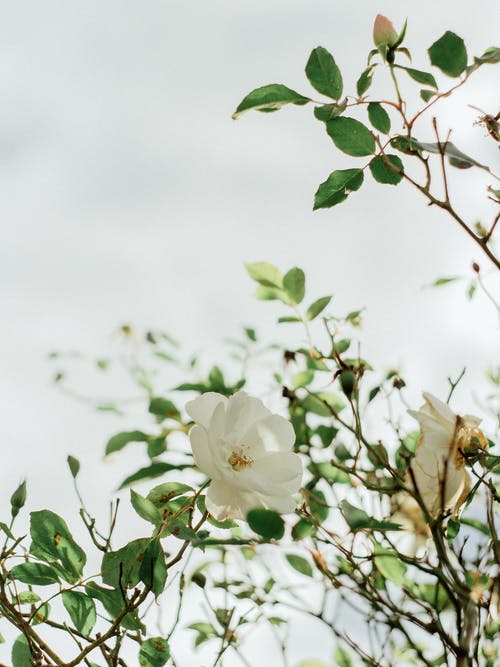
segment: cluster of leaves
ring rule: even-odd
[[[268,113],[281,109],[285,105],[314,105],[314,118],[322,123],[328,135],[338,150],[351,157],[365,158],[364,163],[343,169],[335,169],[318,188],[314,198],[314,209],[331,208],[343,202],[363,185],[365,172],[368,168],[376,182],[386,185],[398,185],[404,178],[428,198],[429,202],[446,210],[478,243],[499,269],[500,264],[487,245],[492,235],[497,220],[483,233],[476,232],[457,213],[449,200],[445,162],[458,169],[480,168],[493,175],[489,167],[462,152],[448,137],[440,137],[434,121],[435,141],[424,141],[414,135],[414,127],[417,120],[439,101],[461,86],[483,65],[500,63],[500,49],[492,46],[470,63],[465,44],[462,38],[450,31],[446,32],[429,47],[428,54],[431,65],[447,77],[455,79],[451,87],[439,84],[433,72],[413,68],[396,61],[403,57],[411,61],[410,51],[401,46],[406,30],[406,25],[392,44],[382,42],[368,55],[368,64],[357,80],[355,93],[345,96],[343,76],[336,60],[326,48],[319,46],[312,51],[305,67],[305,73],[312,87],[328,100],[319,101],[295,91],[282,84],[271,84],[257,88],[244,97],[234,113],[233,119],[250,110]],[[395,99],[369,99],[368,93],[380,63],[387,65],[394,85]],[[407,104],[402,98],[398,76],[407,75],[411,81],[421,86],[420,95],[423,105],[410,115]],[[438,157],[437,167],[441,173],[446,192],[443,200],[433,193],[434,177],[430,158],[433,154]],[[494,140],[498,142],[497,119],[487,114],[481,118]],[[424,178],[420,183],[404,163],[410,161],[420,164],[424,171]],[[348,114],[355,110],[365,113],[369,124]],[[493,201],[499,201],[499,191],[490,186]]]

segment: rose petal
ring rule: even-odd
[[[252,493],[238,492],[233,488],[221,480],[212,481],[207,491],[205,500],[207,509],[216,520],[234,519],[245,520],[247,512],[251,509],[262,505],[257,495]]]
[[[190,431],[189,436],[193,453],[197,467],[208,476],[214,478],[218,477],[218,473],[216,468],[214,465],[214,459],[209,447],[208,437],[205,429],[201,426],[195,425]]]
[[[194,422],[208,429],[212,417],[218,405],[222,403],[225,404],[227,401],[226,397],[216,392],[207,392],[193,400],[188,402],[185,407],[188,414]]]
[[[271,415],[254,423],[243,436],[243,442],[250,447],[251,455],[255,460],[269,453],[278,452],[287,452],[291,450],[295,441],[295,432],[290,422],[278,415]]]
[[[266,408],[261,400],[250,396],[245,391],[239,391],[229,398],[228,402],[227,413],[228,432],[235,434],[236,439],[240,439],[254,422],[267,417],[272,413]]]

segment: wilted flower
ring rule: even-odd
[[[228,398],[215,392],[208,392],[187,403],[186,410],[195,423],[190,432],[190,440],[196,464],[211,480],[206,496],[206,508],[215,519],[245,519],[247,512],[254,507],[268,508],[283,513],[292,511],[296,504],[292,496],[300,488],[302,476],[302,464],[299,456],[292,451],[295,438],[293,427],[286,419],[269,411],[260,400],[240,391]]]
[[[410,465],[414,480],[419,493],[430,515],[436,517],[443,511],[450,509],[457,510],[466,498],[470,487],[470,479],[465,467],[464,451],[478,446],[487,447],[486,437],[478,427],[481,420],[477,417],[456,415],[447,405],[432,395],[425,392],[424,397],[425,403],[419,411],[408,411],[419,422],[422,434],[417,447],[415,456]]]
[[[386,17],[380,14],[378,14],[375,19],[373,30],[373,39],[376,46],[379,47],[383,45],[392,46],[398,41],[398,35],[391,21]]]

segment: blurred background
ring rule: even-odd
[[[366,179],[363,189],[332,210],[312,213],[313,192],[333,169],[350,167],[354,160],[337,152],[309,108],[286,108],[277,114],[248,114],[234,122],[230,115],[249,90],[267,83],[281,82],[307,95],[312,93],[303,71],[311,49],[320,44],[332,51],[343,73],[346,92],[351,92],[366,63],[374,17],[379,12],[390,17],[398,29],[408,17],[407,45],[414,56],[413,67],[428,70],[427,47],[449,29],[464,37],[471,58],[496,42],[499,22],[489,2],[420,2],[336,3],[325,0],[222,1],[122,0],[71,2],[49,0],[0,2],[0,226],[1,357],[0,398],[3,407],[0,481],[1,521],[8,517],[8,498],[21,479],[28,478],[30,509],[45,507],[68,514],[68,503],[76,508],[65,458],[70,453],[82,460],[82,483],[97,514],[138,456],[135,452],[102,466],[103,445],[112,433],[138,424],[93,410],[60,394],[52,379],[56,367],[47,360],[49,352],[78,350],[92,356],[106,354],[123,322],[141,329],[162,328],[180,340],[186,353],[197,352],[210,363],[227,357],[221,340],[239,335],[242,325],[254,325],[264,340],[290,335],[275,328],[280,306],[256,301],[243,262],[270,261],[285,270],[299,264],[307,274],[310,300],[332,292],[339,314],[364,307],[363,355],[381,370],[398,367],[407,383],[407,398],[418,407],[422,389],[445,397],[448,378],[468,369],[454,401],[457,411],[478,412],[477,399],[489,391],[484,372],[498,356],[498,313],[481,291],[470,303],[466,297],[473,259],[479,263],[492,292],[496,287],[487,262],[457,225],[403,183],[393,189]],[[469,103],[495,115],[499,102],[494,69],[485,65],[457,95],[435,106],[443,136],[452,127],[454,143],[480,161],[494,166],[498,153]],[[494,212],[485,192],[493,177],[480,170],[455,171],[449,184],[457,206],[468,220],[489,223]],[[85,374],[67,379],[87,396],[100,391]],[[464,279],[436,290],[422,289],[439,277],[460,275]],[[417,127],[422,141],[434,141],[429,120]],[[296,641],[296,660],[311,655],[310,647]],[[378,90],[389,94],[389,84],[382,73]],[[0,646],[0,659],[8,660],[8,645]],[[114,390],[127,395],[118,378]],[[419,89],[405,80],[403,90]]]

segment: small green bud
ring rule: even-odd
[[[339,380],[343,391],[346,396],[350,398],[354,390],[355,385],[356,377],[353,371],[349,370],[345,370],[340,373]]]
[[[27,493],[26,492],[26,481],[24,480],[18,487],[11,497],[10,501],[11,503],[11,510],[12,518],[15,518],[18,514],[21,508],[25,505]]]
[[[204,588],[206,584],[206,577],[200,572],[196,572],[192,575],[191,579],[193,583],[197,584],[200,588]]]
[[[80,469],[80,463],[78,459],[70,455],[67,458],[67,462],[71,473],[73,478],[76,479]]]

